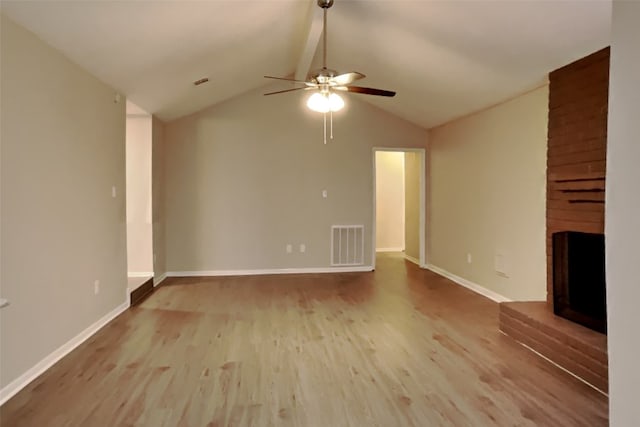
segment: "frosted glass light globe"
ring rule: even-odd
[[[335,93],[331,93],[328,98],[329,104],[329,110],[335,112],[341,110],[344,106],[345,104],[343,100],[340,96]]]
[[[333,112],[341,110],[345,106],[343,99],[338,95],[334,93],[327,94],[325,93],[317,92],[310,96],[307,102],[307,106],[312,110],[317,112],[324,113],[331,111]]]
[[[328,97],[319,92],[317,92],[310,96],[307,102],[307,105],[311,110],[322,113],[327,113],[330,109],[329,101]]]

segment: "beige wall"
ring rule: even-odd
[[[1,295],[11,301],[11,305],[0,310],[0,386],[4,387],[75,336],[126,301],[125,160],[125,102],[114,103],[114,91],[72,63],[24,29],[2,17],[1,26],[1,179]],[[94,294],[94,280],[100,280],[100,293]],[[117,188],[117,198],[112,198],[112,185]]]
[[[500,105],[430,130],[429,190],[428,263],[510,299],[519,300],[546,300],[545,221],[545,188],[548,87],[545,86]],[[507,275],[498,274],[496,270],[496,256],[502,256],[502,266],[498,267]],[[467,254],[471,255],[471,263],[467,263]]]
[[[404,152],[377,151],[375,155],[376,163],[376,251],[403,251],[405,244],[405,224],[404,156]]]
[[[152,242],[153,238],[152,227],[152,184],[151,180],[152,146],[152,119],[150,115],[128,115],[126,121],[126,173],[127,187],[126,202],[127,224],[127,251],[128,271],[130,275],[149,274],[153,272]]]
[[[334,117],[334,140],[322,144],[322,116],[305,109],[303,96],[298,93],[265,97],[262,90],[251,92],[220,105],[166,124],[166,229],[167,269],[171,271],[197,271],[296,268],[324,268],[330,265],[330,225],[365,224],[365,265],[371,265],[371,241],[373,214],[373,147],[424,147],[427,136],[426,131],[357,99],[358,95],[346,95],[348,106]],[[294,253],[286,254],[286,243],[294,245]],[[300,243],[306,244],[306,252],[301,254],[298,250]],[[327,190],[327,199],[322,198],[322,190]]]
[[[421,163],[421,154],[417,152],[404,152],[405,206],[405,254],[414,260],[420,261],[420,185]]]
[[[640,3],[615,1],[613,5],[608,138],[607,147],[606,209],[605,222],[607,291],[610,426],[640,426],[640,406],[638,402],[638,391],[640,387],[640,341],[638,337],[640,289],[640,252],[637,245],[640,240],[640,192],[637,187],[640,182],[640,122],[637,115],[640,110],[640,86],[637,79],[640,74],[640,51],[637,44],[640,39]]]
[[[153,209],[152,213],[153,231],[153,235],[154,279],[156,284],[163,279],[166,272],[166,253],[165,230],[165,220],[164,216],[166,199],[165,182],[165,158],[164,123],[155,117],[152,117],[152,201]]]

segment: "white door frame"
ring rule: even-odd
[[[372,147],[373,195],[373,208],[371,241],[372,253],[372,258],[371,265],[375,270],[376,260],[376,191],[376,152],[414,152],[420,154],[420,181],[419,185],[420,189],[419,202],[420,209],[419,218],[419,238],[420,254],[419,263],[421,268],[425,268],[426,262],[426,197],[426,149],[422,148],[418,148]]]

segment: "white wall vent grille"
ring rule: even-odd
[[[352,266],[364,264],[364,225],[333,225],[331,228],[331,266]]]

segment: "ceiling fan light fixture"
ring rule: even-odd
[[[263,95],[271,95],[303,90],[313,92],[306,102],[308,108],[313,111],[323,113],[324,135],[324,143],[327,144],[327,135],[333,140],[333,113],[344,108],[346,102],[334,91],[343,91],[369,95],[392,97],[397,93],[391,91],[351,85],[356,81],[362,79],[365,75],[355,71],[339,74],[335,70],[327,68],[327,10],[334,4],[334,0],[316,0],[319,7],[323,9],[322,40],[322,68],[312,71],[305,80],[268,76],[264,78],[289,81],[298,85],[302,84],[305,86],[299,86],[288,89],[267,93]],[[329,134],[327,130],[327,122],[329,122]]]
[[[335,112],[340,110],[345,106],[343,99],[338,95],[334,93],[325,93],[317,92],[312,94],[307,101],[307,105],[311,110],[322,113]]]

